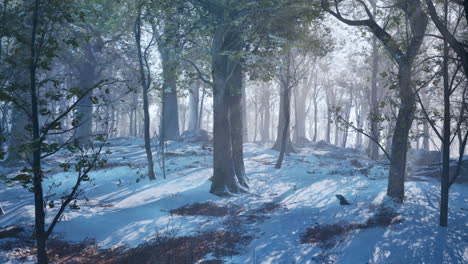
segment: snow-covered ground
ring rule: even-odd
[[[253,236],[253,240],[246,246],[240,249],[241,254],[223,259],[227,263],[468,263],[468,185],[464,184],[453,184],[450,194],[449,228],[443,228],[438,226],[439,182],[432,178],[406,182],[406,198],[404,204],[396,204],[386,198],[386,167],[377,163],[365,173],[352,163],[358,160],[366,165],[370,162],[363,159],[357,152],[345,149],[317,148],[313,146],[302,149],[300,153],[286,156],[282,169],[276,170],[274,166],[278,153],[269,149],[269,145],[245,144],[245,162],[251,193],[228,198],[220,198],[209,193],[210,184],[212,152],[195,144],[170,143],[167,164],[168,172],[166,180],[159,178],[151,183],[146,177],[137,183],[137,178],[145,174],[145,153],[142,141],[124,138],[110,140],[109,165],[91,173],[92,182],[83,184],[86,192],[78,204],[79,210],[67,210],[62,220],[55,229],[56,235],[65,240],[80,241],[86,238],[95,238],[101,247],[111,247],[123,244],[133,247],[153,238],[158,233],[171,228],[177,236],[192,235],[204,231],[226,229],[228,220],[234,216],[178,216],[168,211],[188,204],[210,202],[230,207],[236,206],[243,211],[235,216],[258,214],[254,220],[242,222],[232,227],[246,235]],[[18,185],[0,189],[0,203],[6,212],[0,219],[0,227],[16,224],[33,226],[33,198],[30,192]],[[379,208],[393,209],[399,220],[390,225],[374,226],[367,228],[357,228],[332,239],[335,243],[300,243],[309,228],[337,224],[344,226],[362,224],[378,214]],[[43,182],[46,187],[56,183],[63,183],[54,189],[57,198],[72,185],[73,173],[55,173]],[[1,252],[0,263],[16,263],[9,252]],[[334,195],[342,194],[352,205],[342,206]],[[49,221],[57,208],[48,209]],[[269,210],[261,210],[270,204],[279,205]]]

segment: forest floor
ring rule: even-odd
[[[385,197],[387,166],[382,162],[371,162],[358,150],[338,148],[323,144],[311,144],[301,149],[299,153],[286,156],[282,169],[273,169],[278,153],[269,148],[271,144],[245,144],[245,162],[251,193],[222,199],[209,193],[212,165],[211,150],[205,146],[175,142],[169,143],[167,159],[167,179],[162,179],[160,170],[158,180],[150,182],[147,178],[139,179],[145,172],[145,152],[142,141],[129,138],[117,138],[109,141],[108,165],[91,173],[92,181],[83,184],[84,194],[76,204],[76,210],[68,209],[55,230],[54,237],[49,244],[52,260],[57,263],[462,263],[468,263],[468,185],[456,183],[451,188],[450,197],[449,228],[443,228],[438,225],[438,214],[440,186],[438,179],[426,177],[408,177],[404,204],[397,204]],[[24,229],[5,238],[0,237],[0,263],[34,263],[34,250],[31,238],[34,212],[32,194],[22,187],[1,184],[0,203],[6,212],[0,219],[0,227],[15,226]],[[45,187],[54,186],[51,196],[59,205],[59,198],[73,185],[74,173],[56,171],[60,157],[48,160]],[[343,195],[352,205],[341,205],[336,195]],[[0,172],[10,176],[19,171],[3,168]],[[47,216],[49,221],[59,206],[48,209]]]

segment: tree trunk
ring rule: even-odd
[[[31,121],[28,117],[28,114],[19,106],[12,104],[10,135],[7,143],[8,147],[7,151],[8,155],[5,161],[6,165],[16,165],[22,160],[26,159],[25,153],[21,150],[23,145],[28,142],[31,136],[31,132],[26,128],[31,125]],[[19,87],[29,87],[30,81],[27,77],[29,73],[26,66],[22,66],[24,62],[19,61],[15,62],[16,66],[12,69],[13,73],[13,80],[15,85]],[[29,92],[26,88],[18,89],[18,94],[16,100],[18,100],[19,104],[26,106],[31,100]],[[27,52],[28,47],[25,45],[18,49],[18,53],[14,54],[14,58],[24,58],[29,55]],[[30,113],[30,108],[26,110]]]
[[[394,127],[395,129],[395,122],[392,120],[391,119],[388,123],[387,133],[385,149],[388,153],[391,153],[392,141],[393,134],[390,133],[395,131]]]
[[[263,95],[261,99],[263,112],[262,133],[262,142],[266,142],[270,140],[270,92],[269,87],[263,87]]]
[[[442,71],[443,75],[444,103],[443,135],[442,144],[443,151],[442,164],[441,187],[440,217],[440,226],[447,227],[448,225],[448,214],[449,192],[450,168],[450,155],[451,133],[451,126],[450,99],[451,89],[449,83],[449,76],[448,63],[449,49],[448,44],[446,40],[444,40],[443,53],[443,60]],[[445,23],[448,24],[448,4],[446,0],[444,2],[444,7]]]
[[[8,103],[6,103],[0,107],[2,107],[2,109],[0,111],[1,116],[0,121],[0,153],[3,153],[3,144],[6,139],[6,135],[8,134],[8,123],[7,118],[9,115],[9,107]],[[2,159],[4,158],[0,158],[0,160]]]
[[[247,179],[245,171],[243,151],[243,135],[244,137],[243,128],[243,113],[242,109],[243,105],[242,100],[242,94],[239,94],[239,92],[234,90],[235,91],[231,91],[230,100],[230,116],[231,130],[232,150],[232,154],[234,165],[235,172],[237,177],[237,180],[242,187],[248,188]],[[238,78],[242,78],[242,75],[237,74],[238,76],[230,77],[233,79]],[[240,65],[238,71],[241,72],[241,68]]]
[[[466,146],[467,146],[468,138],[468,131],[465,131],[465,132],[464,136],[463,133],[461,129],[459,129],[457,133],[458,143],[458,152],[459,158],[458,156],[457,166],[453,177],[450,181],[449,183],[449,187],[453,184],[460,174]],[[461,119],[465,118],[465,116],[463,110],[460,116]]]
[[[380,140],[379,122],[380,116],[378,97],[377,77],[379,64],[378,53],[377,38],[373,35],[372,44],[372,65],[371,88],[371,102],[370,111],[371,135],[375,141],[379,142]],[[379,146],[375,142],[371,140],[370,143],[370,158],[373,160],[377,160],[379,157]],[[374,16],[376,13],[376,1],[371,1]]]
[[[348,147],[347,146],[348,134],[349,130],[347,126],[345,126],[343,133],[342,141],[342,145],[340,145],[344,148]],[[348,119],[347,122],[349,121]]]
[[[202,94],[200,104],[198,122],[198,127],[199,129],[203,129],[203,120],[204,102],[206,93],[206,89],[205,85],[203,85]]]
[[[278,132],[278,137],[277,141],[280,140],[280,153],[277,161],[275,165],[276,170],[281,168],[285,153],[289,153],[288,150],[288,142],[292,149],[292,145],[290,141],[290,131],[289,133],[290,127],[290,95],[292,87],[290,83],[291,81],[291,62],[292,56],[291,51],[288,51],[286,61],[287,65],[285,75],[281,80],[282,92],[283,96],[283,108],[280,107],[280,113],[283,113],[284,117],[284,123],[282,128],[281,135]]]
[[[80,101],[77,106],[77,111],[79,122],[78,126],[76,129],[76,133],[75,137],[79,140],[80,143],[85,144],[89,143],[91,139],[92,134],[93,112],[93,104],[91,100],[92,92]],[[96,85],[96,80],[95,65],[89,63],[85,63],[79,66],[79,84],[82,90],[85,91]]]
[[[399,89],[399,95],[401,103],[398,113],[393,136],[392,139],[391,158],[392,158],[390,167],[387,192],[388,196],[395,198],[399,201],[402,202],[404,198],[404,182],[406,170],[406,161],[409,133],[414,116],[415,110],[415,95],[411,89],[411,66],[407,64],[405,65],[400,65],[398,75]]]
[[[304,87],[301,88],[303,89],[297,89],[295,93],[294,92],[295,102],[295,131],[294,136],[295,134],[295,140],[296,144],[302,144],[301,140],[305,138],[306,138],[306,129],[305,125],[306,115],[306,100],[307,94],[305,91],[310,87],[307,87],[307,82],[305,82]]]
[[[416,121],[414,125],[414,131],[416,136],[415,141],[415,145],[416,143],[415,149],[420,149],[420,134],[419,123],[418,125]]]
[[[97,64],[94,47],[91,43],[86,43],[82,48],[84,54],[75,66],[78,72],[78,86],[84,91],[88,90],[97,84],[98,77],[96,71]],[[93,131],[92,132],[93,116],[93,104],[91,100],[92,92],[91,92],[84,98],[83,98],[77,106],[77,117],[79,121],[75,136],[81,144],[86,144],[90,142]]]
[[[257,95],[255,93],[254,99],[254,103],[253,101],[254,107],[254,121],[253,141],[251,142],[257,142],[258,126],[258,118],[261,113],[259,113],[259,109],[258,104],[259,104]],[[262,122],[262,120],[259,121]]]
[[[291,144],[289,135],[290,113],[290,89],[288,88],[289,89],[284,89],[283,94],[284,92],[284,102],[285,100],[283,112],[285,120],[284,121],[283,132],[282,130],[280,141],[281,139],[280,150],[280,154],[275,166],[276,170],[281,168],[285,153],[287,153],[288,148],[288,143],[292,149],[292,144]]]
[[[290,134],[290,120],[286,120],[290,118],[290,90],[289,83],[284,83],[280,82],[280,97],[279,116],[277,134],[276,141],[272,149],[277,151],[281,151],[282,147],[282,141],[285,137],[285,153],[287,154],[296,152],[292,144]]]
[[[162,110],[160,126],[160,136],[163,141],[168,140],[174,140],[178,138],[180,134],[179,128],[178,105],[176,85],[177,83],[177,64],[175,60],[174,47],[171,45],[167,46],[159,45],[159,49],[161,57],[163,72]]]
[[[423,123],[423,140],[422,145],[424,150],[429,151],[430,149],[430,144],[429,146],[430,135],[429,124],[427,120],[424,120]]]
[[[242,104],[241,108],[242,113],[241,111],[242,117],[241,115],[242,121],[242,128],[243,140],[245,140],[245,142],[249,142],[248,131],[249,133],[248,127],[248,123],[247,106],[246,93],[247,81],[246,74],[243,74],[246,76],[243,76],[242,81],[242,94],[244,95],[241,99],[241,104]]]
[[[335,131],[334,140],[334,145],[339,146],[339,124],[337,119],[336,117],[334,121],[335,126],[335,130],[334,133]]]
[[[332,116],[331,110],[329,107],[327,110],[327,119],[326,136],[326,141],[327,143],[331,143],[331,129],[332,119],[331,114]]]
[[[425,150],[429,151],[430,147],[429,145],[430,141],[430,125],[427,119],[425,118],[424,117],[422,124],[423,124],[422,137],[423,138],[422,143],[422,148]],[[428,95],[425,93],[421,93],[421,97],[423,102],[426,107],[427,108],[428,108],[430,103],[430,99]]]
[[[318,125],[318,103],[316,99],[314,99],[314,128],[313,137],[312,141],[316,142],[317,141]]]
[[[352,106],[353,98],[352,92],[351,91],[351,95],[345,109],[345,115],[344,120],[345,118],[346,123],[349,123],[350,114]],[[345,124],[344,128],[342,140],[342,147],[345,148],[346,148],[347,144],[349,129],[350,128],[346,125]]]
[[[194,81],[191,85],[189,89],[189,118],[188,131],[200,129],[199,128],[199,94],[200,82],[198,81]]]
[[[356,105],[355,110],[356,120],[357,128],[362,131],[364,130],[363,120],[364,104],[361,99],[360,103]],[[356,142],[355,147],[356,149],[360,149],[362,145],[362,133],[361,133],[358,131],[356,131]]]
[[[29,133],[26,128],[30,123],[27,116],[24,111],[20,109],[16,106],[12,106],[12,114],[11,125],[10,136],[8,140],[8,155],[5,161],[8,164],[16,164],[25,158],[22,154],[20,149],[22,145],[26,143],[26,137],[31,134]]]
[[[213,174],[210,192],[219,196],[224,196],[240,192],[244,190],[243,179],[239,172],[243,170],[243,160],[241,156],[242,140],[242,112],[241,105],[242,89],[242,74],[240,62],[234,61],[226,53],[240,51],[240,36],[238,30],[228,25],[218,27],[213,37],[212,50],[213,102]],[[226,15],[223,8],[224,11],[216,14],[221,21],[224,21]]]

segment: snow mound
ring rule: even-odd
[[[305,137],[300,137],[296,139],[295,145],[298,147],[304,147],[310,144],[311,142],[310,140]]]
[[[430,151],[418,149],[410,149],[408,152],[408,162],[410,165],[417,166],[428,166],[442,162],[441,161],[442,156],[441,152],[435,151]]]
[[[320,141],[315,144],[315,146],[316,148],[321,149],[333,149],[337,148],[333,145],[323,140]]]
[[[207,131],[202,129],[199,129],[195,130],[185,131],[178,139],[179,142],[188,143],[196,143],[207,144],[211,144],[213,139],[212,134]]]

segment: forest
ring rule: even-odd
[[[341,263],[468,263],[468,0],[24,0],[0,0],[0,263],[136,264]]]

